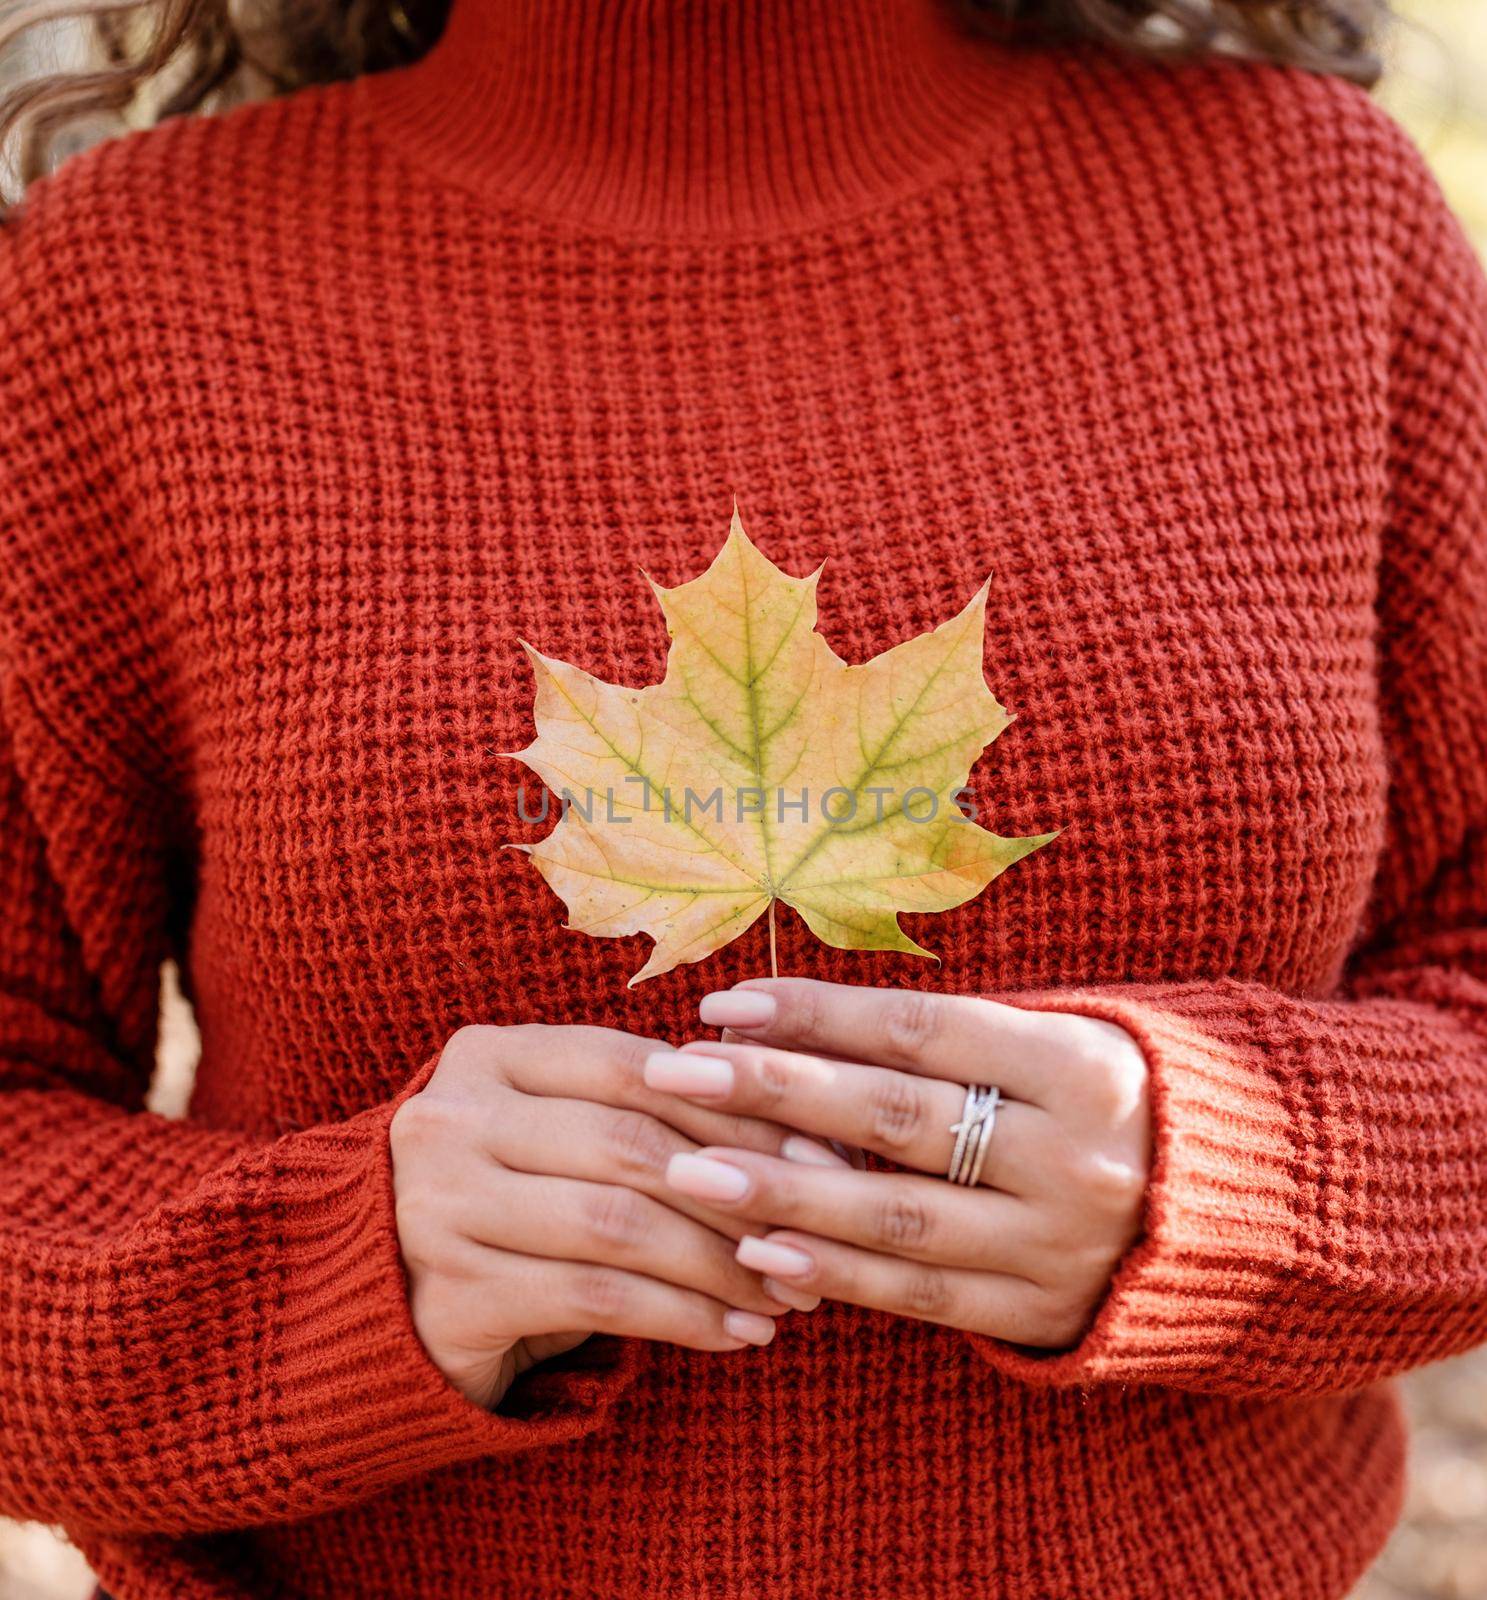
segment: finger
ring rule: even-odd
[[[759,1244],[788,1249],[807,1264],[789,1281],[831,1300],[997,1337],[1016,1344],[1037,1346],[1050,1344],[1048,1333],[1056,1315],[1047,1291],[1023,1278],[986,1271],[929,1264],[877,1253],[850,1244],[789,1229],[765,1234]]]
[[[705,996],[698,1012],[705,1025],[726,1027],[761,1043],[878,1064],[959,1083],[992,1083],[1014,1099],[1041,1105],[1069,1058],[1067,1016],[1035,1012],[984,999],[912,990],[884,989],[792,978],[748,980],[733,989]]]
[[[809,1312],[818,1308],[821,1303],[821,1296],[790,1286],[783,1282],[764,1275],[762,1282],[765,1291],[773,1299],[797,1311]]]
[[[756,1045],[700,1042],[649,1057],[645,1070],[647,1083],[653,1088],[866,1148],[903,1166],[942,1176],[948,1173],[966,1097],[962,1086],[891,1069]],[[997,1108],[980,1179],[983,1186],[1021,1195],[1036,1192],[1045,1180],[1063,1136],[1054,1117],[1039,1107],[1004,1099]],[[781,1152],[795,1159],[797,1150],[787,1141]]]
[[[776,1154],[791,1131],[749,1116],[699,1106],[651,1091],[644,1081],[644,1063],[650,1055],[670,1049],[664,1042],[603,1028],[580,1026],[557,1028],[534,1026],[499,1030],[503,1066],[510,1085],[529,1095],[579,1099],[641,1112],[669,1123],[699,1144],[713,1142]]]
[[[741,1237],[747,1223],[670,1191],[665,1179],[667,1164],[675,1154],[695,1152],[699,1145],[667,1123],[639,1111],[623,1110],[589,1101],[533,1096],[513,1091],[501,1096],[493,1106],[465,1114],[482,1117],[477,1133],[482,1149],[500,1165],[518,1172],[624,1185],[675,1207],[682,1213],[733,1238]]]
[[[450,1224],[478,1243],[539,1257],[614,1266],[701,1292],[737,1308],[778,1315],[785,1307],[765,1293],[758,1274],[737,1262],[734,1240],[629,1187],[580,1180],[514,1173],[492,1165],[479,1185],[465,1185],[450,1213]]]
[[[851,1165],[858,1170],[866,1170],[865,1158],[861,1147],[844,1141],[830,1140],[831,1147]],[[746,1035],[737,1033],[730,1028],[723,1028],[720,1033],[721,1042],[727,1044],[745,1044],[751,1042]]]
[[[493,1340],[513,1337],[512,1321],[519,1321],[521,1338],[570,1333],[575,1329],[660,1341],[704,1351],[727,1351],[768,1344],[775,1334],[775,1319],[731,1306],[710,1296],[616,1267],[552,1260],[472,1244],[466,1294],[472,1301],[470,1322],[481,1316]],[[500,1282],[503,1293],[495,1298],[490,1293],[492,1281]]]
[[[811,1167],[743,1151],[705,1148],[696,1154],[675,1157],[668,1166],[667,1182],[676,1191],[759,1223],[805,1231],[909,1259],[1032,1276],[1046,1248],[1035,1227],[1036,1210],[1025,1201],[986,1190],[973,1191],[915,1174],[862,1173]],[[765,1263],[758,1270],[791,1282],[789,1274]]]

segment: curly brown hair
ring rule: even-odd
[[[104,0],[104,4],[20,0],[18,13],[0,26],[0,63],[24,47],[26,36],[46,23],[84,19],[92,25],[97,60],[76,70],[14,76],[16,85],[0,99],[0,147],[14,139],[14,165],[22,187],[51,167],[105,118],[131,126],[405,64],[423,54],[440,34],[452,0],[260,0],[251,22],[238,15],[235,0]],[[1096,39],[1145,56],[1187,56],[1222,51],[1334,73],[1370,86],[1380,74],[1379,43],[1389,8],[1386,0],[957,0],[966,15],[982,27],[1008,29],[1020,37]]]

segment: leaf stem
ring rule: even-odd
[[[768,908],[769,937],[770,947],[771,977],[778,977],[777,945],[776,934],[776,899],[771,897]]]

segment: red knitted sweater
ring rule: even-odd
[[[1487,284],[1412,146],[1355,88],[1285,69],[1127,64],[1087,46],[1032,52],[964,38],[936,1],[459,0],[444,39],[417,66],[109,141],[40,184],[0,241],[4,760],[0,760],[0,1511],[65,1523],[119,1600],[292,1595],[1025,1600],[1341,1596],[1385,1538],[1401,1493],[1402,1427],[1385,1379],[1487,1335]],[[797,573],[824,559],[823,630],[852,659],[939,623],[992,571],[986,670],[1017,720],[976,776],[980,813],[1006,835],[1063,826],[1058,840],[932,930],[943,966],[834,952],[785,927],[784,971],[1010,997],[1119,1020],[1149,1053],[1158,1130],[1145,1229],[1080,1347],[1045,1359],[949,1330],[837,1306],[785,1320],[771,1348],[721,1357],[604,1338],[526,1376],[494,1415],[447,1386],[413,1334],[390,1207],[387,1120],[461,1023],[582,1020],[684,1040],[703,991],[761,969],[764,934],[630,992],[638,944],[564,932],[562,907],[515,854],[517,768],[494,757],[530,737],[531,686],[517,636],[612,679],[652,681],[666,642],[640,569],[669,584],[697,574],[722,540],[733,495],[764,551]],[[163,956],[184,969],[205,1050],[186,1122],[144,1113]]]

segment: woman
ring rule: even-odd
[[[401,66],[375,57],[400,11],[356,18],[376,70],[101,143],[33,185],[4,228],[4,859],[0,1511],[65,1524],[116,1600],[218,1596],[1341,1597],[1377,1552],[1398,1510],[1404,1440],[1387,1378],[1487,1338],[1487,286],[1415,150],[1356,86],[1365,46],[1333,5],[1233,5],[1230,37],[1277,60],[1154,59],[1187,8],[1023,5],[1016,29],[975,28],[941,1],[457,0],[433,48]],[[531,685],[518,638],[621,684],[657,681],[667,641],[640,571],[671,585],[708,565],[736,493],[758,545],[793,574],[823,562],[821,630],[853,661],[944,621],[989,573],[988,679],[1019,718],[977,772],[977,796],[1000,832],[1060,836],[931,932],[941,963],[837,952],[782,924],[779,980],[758,980],[763,936],[628,990],[639,941],[580,935],[520,854],[514,750],[532,737]],[[143,1110],[165,956],[180,959],[204,1037],[190,1117],[169,1123]],[[177,110],[239,60],[211,6],[184,19],[203,52]],[[966,1101],[985,1159],[974,1188],[954,1147]],[[162,52],[86,86],[103,101]],[[38,92],[52,134],[78,102]]]

